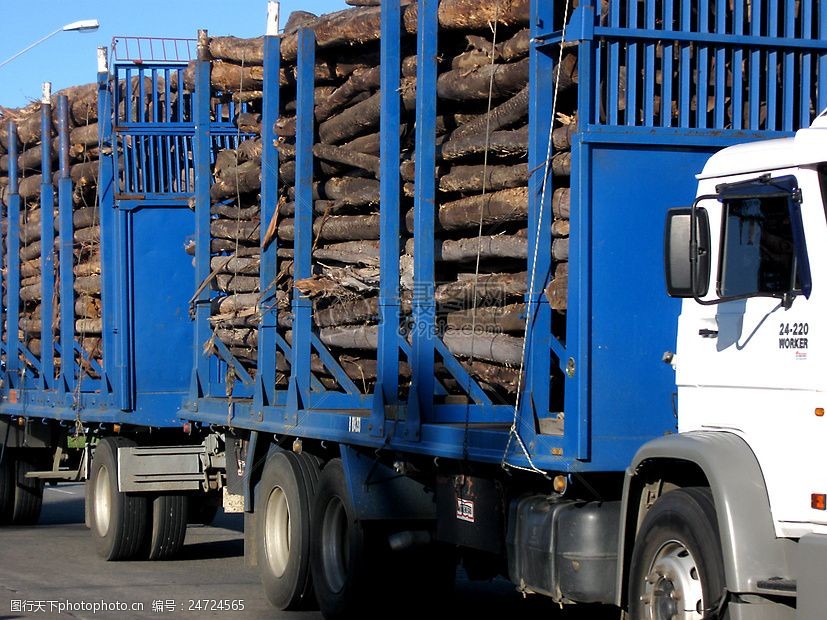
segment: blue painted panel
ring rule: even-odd
[[[666,209],[692,203],[696,188],[694,174],[701,169],[711,150],[651,149],[619,145],[593,148],[588,182],[591,186],[592,255],[591,310],[591,366],[588,371],[590,378],[592,455],[596,465],[618,470],[624,468],[637,444],[676,428],[671,396],[674,389],[674,370],[660,361],[664,351],[674,350],[680,301],[666,297],[663,270],[663,233]]]
[[[189,209],[173,208],[150,208],[131,212],[129,247],[132,289],[131,295],[135,385],[138,402],[145,393],[172,392],[185,393],[189,386],[193,357],[192,323],[189,317],[189,304],[194,278],[193,258],[184,251],[182,240],[194,229],[194,215]]]

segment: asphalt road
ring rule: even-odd
[[[83,523],[84,486],[79,483],[46,488],[43,511],[39,526],[3,528],[0,532],[0,620],[19,618],[147,619],[164,617],[256,619],[291,618],[313,620],[321,618],[319,612],[277,612],[266,601],[255,570],[244,567],[241,515],[219,515],[213,526],[189,526],[185,547],[178,560],[162,562],[105,562],[96,556],[91,535]],[[479,584],[460,579],[452,602],[433,601],[434,617],[490,617],[493,613],[507,617],[536,617],[570,619],[608,620],[617,616],[610,610],[588,608],[563,611],[546,599],[535,597],[524,599],[505,581]],[[401,603],[399,610],[387,610],[387,618],[404,616]],[[95,611],[94,605],[107,607]]]

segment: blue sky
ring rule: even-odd
[[[267,0],[141,0],[137,2],[77,0],[22,0],[14,2],[2,2],[0,25],[0,63],[36,40],[70,22],[96,18],[102,23],[100,29],[92,33],[61,32],[0,69],[0,106],[17,107],[40,98],[41,82],[52,81],[54,91],[70,85],[92,82],[96,76],[96,47],[109,46],[114,36],[145,36],[195,38],[198,29],[205,28],[213,35],[230,34],[243,37],[259,36],[264,32]],[[283,0],[280,9],[282,26],[291,11],[299,9],[319,14],[347,8],[343,0]]]

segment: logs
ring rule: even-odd
[[[375,375],[378,328],[380,173],[380,77],[377,54],[380,9],[370,0],[358,0],[359,6],[328,15],[293,14],[281,42],[281,107],[275,127],[279,157],[279,196],[276,216],[268,222],[260,222],[260,142],[257,136],[217,156],[212,192],[211,257],[215,338],[222,340],[252,374],[256,372],[261,293],[274,290],[279,332],[290,342],[291,300],[298,293],[312,301],[314,330],[349,375],[357,368],[362,387],[371,390]],[[440,8],[436,186],[434,258],[436,262],[436,325],[446,345],[486,390],[512,403],[516,392],[525,326],[529,220],[528,115],[529,111],[528,0],[503,0],[483,6],[470,0],[442,0]],[[412,295],[414,175],[416,56],[405,56],[402,63],[399,171],[404,184],[400,215],[405,215],[399,242],[401,334],[409,333]],[[316,38],[315,142],[312,204],[295,204],[295,83],[296,25],[312,28]],[[232,86],[225,74],[244,75],[244,89],[253,88],[263,60],[261,39],[212,38],[213,88],[235,97],[241,80]],[[552,252],[560,270],[568,254],[568,230],[571,127],[555,126],[551,201],[554,220]],[[312,275],[294,282],[292,257],[296,212],[313,213]],[[257,282],[261,230],[279,248],[274,282]],[[558,80],[560,93],[577,87],[576,49],[565,49]],[[414,51],[417,6],[403,5],[402,56]],[[565,279],[561,272],[548,291],[556,310],[565,310]],[[331,372],[315,361],[312,370],[327,388],[337,389]],[[237,124],[259,135],[260,120],[250,114],[237,116]],[[493,40],[490,25],[498,19],[498,40]],[[279,371],[289,372],[289,362],[279,357]],[[407,375],[400,373],[401,391],[407,390]],[[560,110],[574,118],[574,110]]]
[[[22,202],[19,226],[20,249],[19,260],[21,278],[18,338],[36,357],[41,355],[43,322],[41,316],[43,279],[41,253],[50,256],[55,271],[48,276],[53,279],[52,322],[54,341],[59,344],[61,304],[68,303],[73,308],[75,340],[92,360],[101,363],[102,306],[101,287],[100,224],[97,190],[100,148],[98,142],[97,106],[98,84],[67,87],[52,98],[52,125],[48,136],[41,136],[41,104],[37,103],[15,110],[4,110],[0,132],[1,149],[5,153],[8,148],[7,120],[14,120],[18,127],[19,145],[19,194]],[[69,175],[72,182],[73,230],[61,232],[57,208],[58,129],[57,95],[67,95],[69,102]],[[66,234],[72,237],[72,265],[74,299],[60,299],[58,250],[60,236]],[[52,141],[52,178],[54,204],[41,205],[42,172],[41,151],[42,138]],[[140,100],[137,78],[133,78],[132,100],[127,102],[131,118],[146,118],[153,103],[147,96]],[[51,248],[43,248],[41,223],[43,207],[53,211],[55,242]],[[88,361],[70,352],[77,366],[55,354],[55,367],[70,366],[91,376],[96,376]],[[0,187],[7,187],[9,163],[7,154],[0,163]],[[3,203],[8,206],[9,192],[2,192]],[[73,346],[62,346],[62,351],[73,351]],[[2,292],[8,300],[8,290]],[[29,364],[22,356],[22,364]]]

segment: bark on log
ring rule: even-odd
[[[379,240],[379,214],[370,215],[344,216],[334,216],[318,218],[313,223],[314,237],[320,240],[330,241]],[[294,240],[294,220],[289,218],[280,223],[278,229],[278,235],[280,239],[290,241]]]
[[[492,132],[487,141],[484,133],[477,133],[450,139],[441,145],[438,151],[442,158],[449,161],[475,155],[482,155],[487,148],[490,154],[501,157],[523,158],[527,156],[528,148],[528,128],[524,127],[516,130]]]
[[[101,316],[102,306],[101,301],[99,298],[89,295],[78,295],[75,300],[74,307],[75,316],[82,318],[98,318]]]
[[[379,205],[379,184],[377,180],[354,177],[335,177],[327,180],[324,184],[324,193],[327,198],[341,201],[352,206]]]
[[[321,142],[331,144],[338,144],[366,133],[372,133],[379,126],[381,94],[377,91],[374,95],[363,101],[346,109],[320,124],[318,130]],[[404,109],[409,110],[415,109],[415,79],[402,78],[400,89]]]
[[[516,123],[526,118],[528,114],[529,88],[526,86],[511,98],[494,108],[488,113],[460,126],[451,134],[451,138],[458,138],[475,134],[483,133],[487,130],[492,132]]]
[[[322,342],[329,346],[352,350],[376,350],[378,338],[378,327],[375,325],[365,325],[361,326],[337,327],[323,328],[319,330],[319,336]]]
[[[508,333],[525,334],[525,304],[518,303],[504,306],[486,306],[449,313],[446,318],[446,324],[449,329],[461,330],[473,333],[480,330],[490,333],[503,332]]]
[[[502,64],[487,64],[471,71],[467,69],[455,69],[441,74],[437,80],[437,94],[439,98],[451,101],[483,101],[488,99],[489,95],[496,101],[516,94],[528,84],[529,60],[526,58],[514,63]]]
[[[504,334],[490,334],[482,333],[472,334],[450,329],[445,331],[443,338],[445,345],[454,355],[504,364],[519,365],[522,358],[522,339]]]
[[[75,332],[81,334],[102,334],[102,319],[96,318],[92,318],[90,319],[79,319],[75,321]]]
[[[328,144],[317,143],[313,147],[313,154],[318,158],[322,160],[343,164],[351,167],[369,171],[377,180],[379,177],[380,165],[380,161],[379,157],[365,154]]]
[[[215,278],[215,289],[221,291],[231,293],[247,293],[254,292],[259,290],[259,278],[245,275],[218,274]]]
[[[358,240],[329,244],[318,248],[313,251],[313,255],[314,259],[322,261],[335,261],[343,263],[375,266],[379,265],[379,240]]]
[[[220,36],[209,38],[209,52],[213,58],[238,64],[251,65],[264,65],[263,37],[249,38],[240,38],[233,36]]]
[[[329,327],[363,323],[377,320],[378,308],[377,298],[373,298],[343,301],[332,305],[324,309],[315,311],[313,316],[315,324],[320,327]]]
[[[226,169],[222,172],[222,176],[210,187],[210,196],[213,201],[218,201],[238,195],[259,191],[261,187],[261,161],[246,161],[231,169]]]
[[[526,186],[528,181],[528,164],[521,163],[513,166],[503,165],[490,165],[486,167],[482,165],[453,165],[448,172],[439,178],[439,189],[443,192],[467,192],[482,191],[484,184],[487,191],[493,191]]]
[[[474,274],[459,274],[457,281],[436,286],[434,296],[436,303],[445,308],[453,307],[459,309],[472,304],[475,297],[478,306],[497,304],[502,304],[507,300],[524,295],[527,289],[527,272],[511,273],[481,274],[475,279]]]

